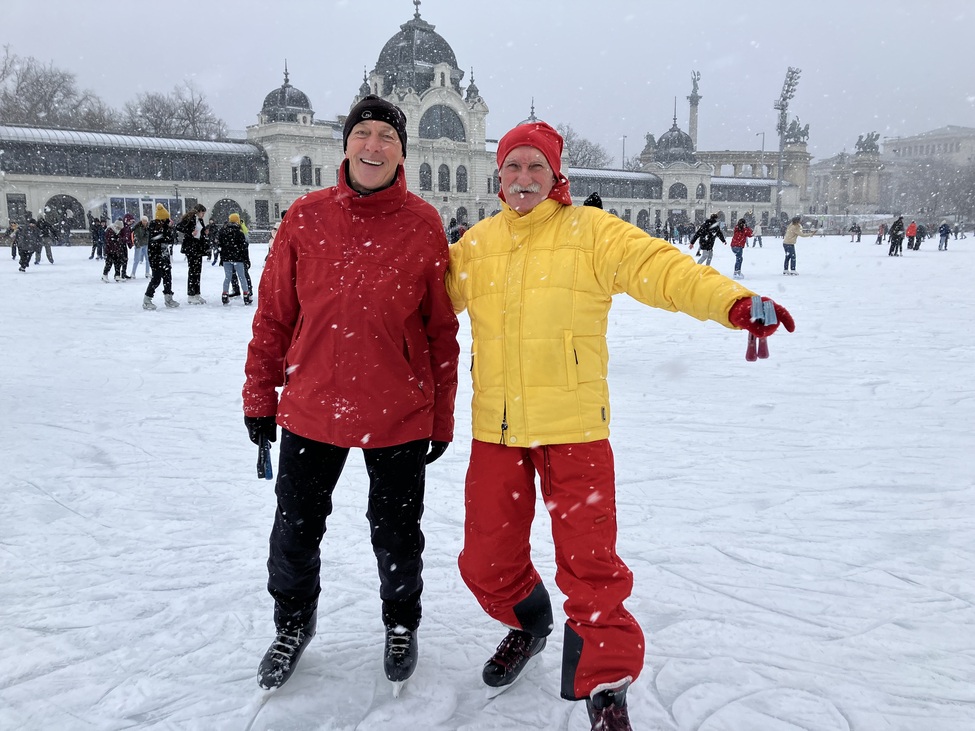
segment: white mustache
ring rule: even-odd
[[[522,193],[536,193],[540,192],[540,184],[536,183],[526,186],[520,186],[519,184],[515,183],[509,186],[508,193],[512,195]]]

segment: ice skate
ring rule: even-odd
[[[625,683],[621,688],[614,690],[605,690],[593,693],[591,697],[586,699],[587,710],[589,715],[592,731],[633,731],[629,720],[626,702],[626,693],[629,683]]]
[[[493,656],[486,662],[482,671],[483,682],[490,687],[489,698],[506,690],[519,678],[535,656],[543,650],[547,642],[546,637],[535,637],[521,630],[511,630],[499,645]]]
[[[384,658],[384,669],[386,676],[393,684],[393,696],[398,698],[404,684],[412,675],[415,669],[418,657],[418,646],[415,632],[401,626],[386,627]]]
[[[258,684],[265,689],[272,689],[280,687],[291,677],[302,654],[315,633],[317,621],[314,616],[305,626],[298,628],[279,628],[274,639],[261,661],[258,672]]]

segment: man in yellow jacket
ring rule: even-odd
[[[561,172],[562,137],[548,124],[536,122],[516,126],[500,140],[497,156],[501,185],[502,212],[475,225],[451,248],[447,285],[455,311],[468,310],[472,328],[473,438],[465,489],[465,544],[458,561],[463,578],[485,611],[511,629],[482,671],[483,682],[499,691],[508,687],[543,648],[554,625],[550,597],[531,561],[529,539],[536,503],[535,474],[539,476],[545,504],[551,516],[557,566],[556,581],[566,596],[561,695],[568,700],[586,700],[593,729],[629,729],[625,693],[644,666],[644,636],[637,621],[622,605],[632,590],[632,574],[616,553],[615,473],[609,433],[606,330],[612,295],[624,292],[650,306],[680,312],[766,337],[776,329],[775,318],[751,320],[753,292],[708,267],[700,266],[678,249],[597,208],[572,205],[567,178]],[[782,306],[766,301],[789,331],[795,328],[791,317]]]

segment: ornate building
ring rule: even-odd
[[[927,166],[938,165],[956,169],[975,164],[975,128],[947,126],[914,136],[889,138],[880,143],[877,132],[860,135],[854,146],[855,153],[844,152],[811,165],[809,172],[811,183],[807,209],[811,213],[864,218],[874,216],[888,217],[897,213],[918,214],[916,196],[907,194],[911,186],[906,184]],[[966,211],[929,210],[930,215],[966,215]]]
[[[0,127],[0,176],[8,219],[18,220],[29,210],[81,230],[88,213],[116,218],[127,212],[150,215],[156,202],[164,202],[175,216],[199,200],[219,222],[233,212],[241,213],[255,233],[267,229],[296,198],[312,190],[335,183],[343,158],[342,141],[343,115],[334,120],[317,120],[308,95],[292,85],[286,65],[282,85],[265,96],[256,123],[246,129],[246,140],[223,142],[160,139],[60,130]],[[472,223],[499,210],[496,141],[485,138],[488,107],[472,78],[464,87],[465,73],[458,65],[454,50],[417,11],[384,45],[371,72],[365,73],[356,95],[350,97],[350,107],[368,93],[375,93],[402,107],[408,119],[407,180],[410,189],[438,208],[445,223],[451,218]],[[758,151],[700,152],[696,148],[699,73],[695,72],[690,100],[691,135],[678,128],[676,102],[673,125],[656,140],[649,133],[638,171],[568,168],[572,195],[578,203],[593,191],[599,192],[608,210],[648,231],[680,219],[695,222],[718,210],[730,221],[749,213],[766,224],[775,211],[775,162]],[[787,146],[782,197],[785,211],[803,210],[809,157],[802,139]]]

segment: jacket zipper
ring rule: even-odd
[[[505,434],[508,428],[508,425],[506,419],[506,403],[504,404],[503,415],[501,425],[501,436],[499,444],[503,445],[506,443],[505,438]]]

